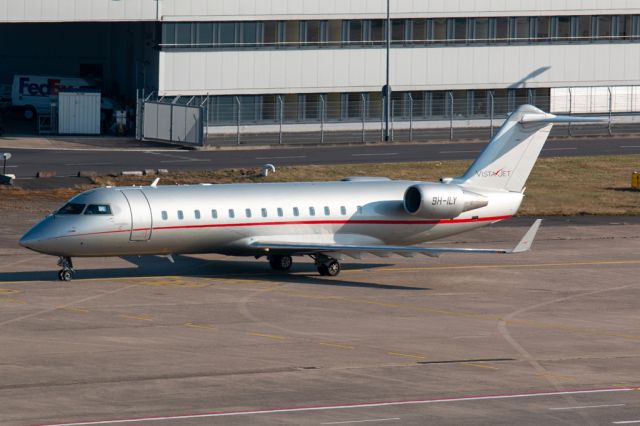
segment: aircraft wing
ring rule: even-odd
[[[280,242],[258,241],[251,243],[251,247],[262,249],[266,252],[271,252],[295,254],[320,254],[341,253],[354,258],[361,258],[363,254],[368,253],[380,257],[388,257],[395,254],[405,257],[413,257],[419,254],[435,257],[445,253],[496,253],[503,254],[520,253],[530,250],[531,246],[539,228],[542,220],[538,218],[517,245],[512,249],[486,249],[464,248],[427,247],[407,246],[378,246],[356,245],[325,244]]]

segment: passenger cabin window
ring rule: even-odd
[[[201,215],[200,210],[195,210],[194,213],[195,219],[200,219],[201,217]]]
[[[109,205],[89,205],[86,209],[84,213],[86,215],[111,215],[112,213],[111,209]]]
[[[262,208],[261,211],[262,217],[266,218],[268,215],[267,209],[266,208]]]
[[[310,216],[315,216],[315,208],[313,207],[309,207],[309,212]]]
[[[282,208],[278,208],[277,211],[277,213],[279,217],[283,217],[284,215],[283,209]]]
[[[252,214],[251,209],[246,209],[245,212],[245,214],[247,218],[251,218],[252,216]]]
[[[341,215],[345,216],[347,215],[347,211],[345,206],[341,206],[340,210],[341,214]]]
[[[162,211],[161,215],[163,220],[168,220],[168,215],[167,211]]]
[[[325,216],[330,216],[331,212],[330,213],[330,208],[327,206],[324,207],[324,212]]]
[[[81,214],[84,209],[86,205],[84,204],[72,203],[68,203],[55,213],[61,215],[77,215]]]
[[[217,219],[218,218],[218,214],[217,210],[213,209],[211,212],[211,215],[213,219]]]
[[[183,220],[184,218],[184,214],[182,210],[178,210],[177,215],[179,220]]]
[[[296,207],[294,207],[293,210],[293,215],[297,217],[298,215],[299,217],[299,209]]]
[[[233,209],[229,209],[228,214],[229,214],[229,218],[235,218],[235,213]]]

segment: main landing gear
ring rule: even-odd
[[[341,266],[339,261],[331,257],[319,254],[312,257],[315,261],[318,271],[321,276],[329,276],[334,277],[338,275],[341,271]]]
[[[75,272],[72,261],[71,257],[63,257],[61,256],[58,261],[58,265],[62,268],[58,273],[58,279],[61,281],[70,281],[74,278]]]
[[[269,263],[272,269],[276,271],[288,271],[292,266],[293,262],[291,256],[285,255],[270,255],[268,257]]]
[[[323,276],[329,276],[334,277],[338,275],[342,269],[339,261],[331,257],[320,254],[316,255],[310,255],[314,260],[319,273]],[[272,269],[276,271],[289,271],[293,263],[291,256],[285,255],[269,255],[268,258],[269,263]]]

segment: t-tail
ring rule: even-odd
[[[595,117],[588,117],[558,116],[547,113],[531,105],[523,105],[510,115],[485,149],[463,176],[456,178],[455,182],[461,185],[476,188],[490,190],[501,190],[513,192],[522,192],[529,176],[540,154],[552,128],[554,123],[585,122],[602,122],[603,118]]]

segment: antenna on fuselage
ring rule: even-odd
[[[156,188],[160,180],[159,176],[158,178],[156,178],[150,186],[150,187],[155,188]]]

